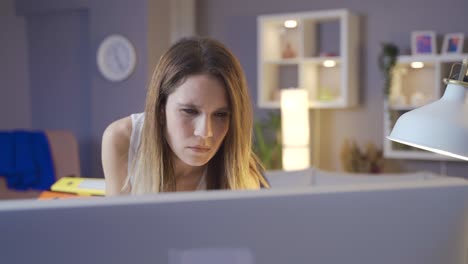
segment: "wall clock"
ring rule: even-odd
[[[125,37],[121,35],[114,34],[105,38],[100,45],[97,52],[97,64],[100,72],[108,81],[117,82],[127,79],[133,72],[136,64],[136,52],[132,43]]]

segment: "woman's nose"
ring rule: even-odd
[[[204,138],[208,138],[213,136],[212,127],[212,122],[209,116],[203,115],[197,121],[196,127],[194,132],[195,136],[198,136]]]

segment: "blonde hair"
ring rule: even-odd
[[[131,174],[134,178],[132,184],[132,193],[139,194],[172,191],[176,191],[176,183],[172,158],[173,154],[165,138],[165,114],[163,110],[167,101],[168,96],[190,76],[198,74],[208,74],[219,79],[225,85],[230,111],[230,123],[228,131],[219,149],[213,158],[208,162],[206,178],[207,189],[257,189],[260,185],[269,186],[261,174],[262,167],[252,150],[252,110],[246,80],[240,64],[233,54],[221,43],[213,39],[196,37],[183,39],[173,45],[161,58],[152,76],[146,99],[145,116],[140,145],[135,159],[132,163]]]

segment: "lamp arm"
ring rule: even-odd
[[[467,71],[468,65],[468,59],[463,59],[460,71],[458,78],[458,82],[459,81],[463,82],[464,80],[465,75]]]

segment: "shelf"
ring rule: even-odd
[[[327,106],[327,108],[333,108],[334,101],[344,103],[342,91],[341,73],[342,65],[337,65],[333,67],[324,67],[321,63],[313,62],[307,62],[302,65],[301,72],[302,79],[300,81],[300,87],[309,87],[309,99],[312,107],[319,108],[322,106]]]
[[[271,89],[261,91],[263,92],[258,94],[264,99],[264,103],[275,102],[279,102],[280,98],[280,89],[293,88],[300,86],[296,77],[299,71],[299,64],[295,63],[285,63],[269,62],[262,65],[260,74],[263,75],[271,76],[269,79],[265,80],[265,84]]]
[[[424,67],[415,69],[410,66],[411,60],[405,59],[399,59],[393,70],[392,81],[392,85],[389,96],[390,105],[396,105],[405,106],[418,105],[420,106],[436,100],[441,97],[441,92],[439,88],[438,81],[440,78],[438,73],[439,69],[438,65],[432,61],[428,62],[424,62]]]
[[[280,108],[279,99],[280,90],[286,88],[302,88],[309,91],[309,107],[314,108],[345,108],[357,105],[358,69],[358,20],[357,16],[344,9],[335,10],[269,15],[259,16],[257,21],[258,31],[258,105],[262,108]],[[285,28],[284,23],[287,19],[297,21],[297,27],[290,29]],[[291,70],[290,66],[298,71]]]
[[[399,64],[409,64],[413,62],[419,62],[417,61],[424,62],[428,62],[434,64],[437,60],[437,56],[435,55],[417,55],[413,56],[409,55],[403,55],[398,57],[397,62]]]
[[[390,105],[388,108],[388,110],[393,111],[391,110],[396,111],[409,111],[417,108],[416,106],[402,105]]]
[[[418,61],[427,62],[437,63],[442,62],[448,62],[457,61],[461,62],[464,58],[468,59],[468,53],[463,53],[465,54],[447,54],[425,55],[402,55],[398,57],[398,63],[404,63],[408,64],[412,62]]]
[[[430,160],[451,161],[455,161],[455,159],[442,155],[435,153],[428,152],[422,151],[413,151],[395,150],[387,151],[389,150],[384,150],[384,155],[386,158],[399,159],[403,159],[424,160]]]
[[[341,61],[341,57],[337,56],[321,56],[317,57],[305,57],[302,62],[305,63],[311,63],[322,64],[326,61],[333,61],[340,65]]]
[[[263,64],[270,64],[287,65],[291,65],[298,64],[300,63],[298,59],[270,59],[268,60],[264,60]]]

